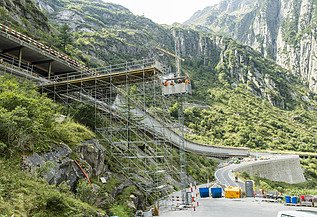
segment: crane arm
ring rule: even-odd
[[[178,56],[177,55],[170,52],[164,49],[157,46],[155,48],[158,50],[163,52],[167,54],[180,60],[184,61],[186,60]]]

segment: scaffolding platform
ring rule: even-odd
[[[54,76],[51,82],[47,84],[43,84],[41,87],[49,91],[57,91],[62,92],[68,90],[70,85],[74,87],[91,86],[98,84],[119,86],[122,85],[144,82],[152,80],[154,76],[162,74],[164,69],[163,69],[161,64],[153,59],[146,59],[148,60],[137,61],[115,65],[99,68],[82,71],[74,73],[69,73],[61,75]]]

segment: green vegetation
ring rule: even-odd
[[[68,117],[61,116],[61,106],[56,104],[45,96],[40,94],[35,86],[28,82],[20,83],[15,79],[9,76],[4,77],[0,77],[0,213],[5,215],[32,216],[97,216],[99,211],[95,208],[77,199],[74,194],[67,190],[59,190],[54,186],[49,186],[45,181],[24,172],[20,171],[20,156],[35,152],[42,152],[50,150],[57,144],[62,142],[72,146],[86,140],[93,138],[94,134],[84,126],[77,123]],[[53,164],[48,163],[37,171],[39,176],[44,172],[50,168]]]
[[[63,24],[60,29],[60,34],[58,36],[59,41],[58,45],[65,51],[66,51],[66,46],[72,43],[73,41],[73,40],[70,27],[66,24]]]
[[[199,183],[206,183],[207,181],[208,180],[213,181],[214,179],[214,173],[216,168],[218,164],[216,160],[207,157],[196,154],[191,153],[187,153],[187,174],[191,176],[193,179]]]
[[[290,111],[286,111],[275,107],[266,101],[253,95],[242,88],[237,88],[233,90],[229,90],[218,88],[211,88],[209,92],[208,104],[210,105],[210,109],[189,108],[184,111],[187,125],[193,131],[187,137],[196,141],[212,145],[233,146],[248,147],[253,149],[274,150],[287,150],[309,152],[315,152],[317,140],[316,131],[317,117],[316,110],[308,111],[300,108]]]
[[[66,117],[65,120],[59,121],[58,119],[62,117],[60,113],[61,107],[49,99],[39,93],[33,84],[26,82],[21,84],[16,80],[11,77],[0,77],[0,134],[1,154],[12,154],[16,152],[29,152],[49,150],[52,145],[62,142],[71,145],[93,138],[94,134],[85,127],[76,123],[71,119]]]
[[[317,180],[317,159],[313,157],[309,157],[309,158],[301,160],[301,164],[305,170],[305,176],[308,181],[312,181]]]
[[[81,201],[74,196],[74,194],[67,190],[62,192],[58,190],[55,186],[48,185],[46,181],[33,177],[30,174],[20,171],[19,160],[18,158],[12,158],[8,159],[0,158],[0,214],[6,216],[12,216],[13,214],[16,216],[72,216],[98,216],[102,211]]]
[[[300,0],[295,0],[293,6],[291,13],[292,14],[289,14],[287,19],[284,19],[282,26],[282,30],[283,38],[287,43],[295,46],[299,46],[297,44],[299,39],[301,39],[298,36],[298,28],[301,3]]]
[[[220,60],[216,59],[212,60],[197,58],[185,66],[193,78],[194,95],[188,101],[199,105],[203,101],[204,108],[193,106],[185,109],[185,123],[191,130],[186,134],[187,138],[205,144],[225,146],[248,147],[252,149],[311,152],[315,152],[317,139],[316,134],[317,114],[314,108],[316,107],[315,94],[311,93],[299,80],[288,74],[288,72],[275,64],[270,60],[264,58],[258,53],[231,40],[223,40],[227,48],[222,51]],[[178,104],[172,104],[169,110],[170,115],[177,118]]]

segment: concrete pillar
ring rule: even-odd
[[[52,66],[52,62],[50,60],[48,67],[48,79],[51,79]]]
[[[18,64],[20,68],[21,66],[21,65],[23,54],[23,47],[21,47],[20,46],[18,56],[19,59],[18,62],[19,60]]]

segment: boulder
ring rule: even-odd
[[[103,146],[99,144],[98,140],[89,140],[91,141],[84,142],[75,147],[75,154],[80,157],[75,161],[70,157],[73,151],[68,145],[62,144],[56,147],[53,151],[42,154],[35,153],[32,155],[24,157],[21,165],[22,169],[26,170],[38,176],[43,178],[50,184],[58,185],[65,182],[70,186],[71,190],[75,190],[78,180],[85,177],[80,167],[84,168],[84,171],[90,175],[95,175],[97,176],[105,173],[107,169],[106,165],[104,164],[105,158],[104,150]],[[79,167],[77,163],[81,166]]]
[[[98,176],[105,173],[108,169],[104,162],[105,162],[105,148],[97,141],[99,140],[91,140],[84,142],[76,147],[75,152],[79,154],[79,157],[85,161],[92,167],[92,171],[93,175]]]

